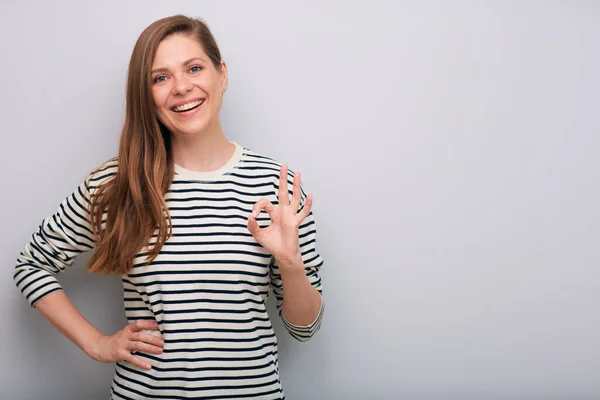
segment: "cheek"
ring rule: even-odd
[[[214,82],[216,83],[212,83],[210,89],[211,103],[218,106],[221,104],[222,96],[222,88],[220,82]]]
[[[160,113],[164,112],[164,107],[166,99],[166,94],[167,94],[165,90],[160,90],[163,88],[158,88],[154,87],[152,90],[152,94],[154,105],[156,109],[157,112]]]

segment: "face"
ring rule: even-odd
[[[157,115],[160,121],[175,135],[192,135],[205,132],[218,125],[218,115],[222,100],[222,96],[227,85],[227,69],[225,63],[221,60],[220,69],[216,68],[198,41],[190,36],[181,34],[175,34],[165,38],[159,45],[152,66],[152,93]]]

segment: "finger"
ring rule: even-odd
[[[140,358],[128,353],[123,359],[143,369],[151,370],[152,366],[149,362],[145,361],[144,361]]]
[[[251,216],[248,218],[247,227],[252,236],[256,238],[260,235],[262,229],[258,224],[255,218]]]
[[[138,332],[132,334],[130,340],[135,341],[139,341],[151,344],[156,346],[163,347],[164,345],[164,340],[160,336],[156,336],[150,332],[158,332],[156,331],[142,331]]]
[[[140,331],[144,329],[151,330],[158,330],[159,328],[158,324],[156,321],[150,320],[142,320],[140,319],[133,322],[128,326],[132,332],[136,332]]]
[[[294,175],[293,182],[293,191],[291,204],[290,204],[293,210],[298,210],[301,200],[301,177],[299,172],[298,172]]]
[[[262,198],[259,200],[253,205],[252,210],[251,216],[255,218],[257,218],[262,210],[264,209],[267,213],[271,214],[271,212],[275,210],[275,206],[266,198]]]
[[[142,342],[143,341],[130,341],[128,346],[127,349],[132,352],[141,352],[157,354],[162,354],[163,350],[163,348],[158,346],[156,346]]]
[[[264,209],[271,217],[271,221],[275,220],[275,216],[271,214],[276,208],[267,198],[262,198],[253,205],[252,211],[248,218],[247,227],[248,229],[255,239],[259,240],[259,238],[262,233],[262,228],[257,224],[256,218],[260,213],[260,211]]]
[[[313,198],[312,194],[309,194],[306,198],[303,209],[298,213],[298,223],[300,224],[309,215],[312,207],[313,202]]]
[[[280,205],[289,205],[290,199],[289,201],[288,184],[288,168],[287,164],[283,164],[280,170],[280,176],[278,196],[278,200]]]

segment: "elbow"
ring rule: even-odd
[[[292,337],[301,342],[305,342],[309,340],[318,332],[321,327],[324,313],[324,305],[322,301],[321,307],[317,316],[314,321],[310,324],[305,326],[295,325],[291,323],[285,318],[284,314],[280,310],[280,315],[284,326],[289,333]]]
[[[316,333],[319,329],[320,327],[320,323],[314,330],[303,332],[288,330],[288,331],[292,337],[301,342],[305,342],[311,339]]]
[[[54,274],[26,263],[22,263],[16,267],[13,277],[13,281],[16,286],[29,302],[31,307],[35,307],[35,304],[44,297],[52,292],[63,289]]]

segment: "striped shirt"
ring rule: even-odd
[[[189,171],[176,164],[173,182],[165,197],[172,219],[172,235],[151,265],[144,265],[147,247],[140,250],[129,273],[122,276],[125,312],[129,322],[139,319],[157,320],[164,343],[163,353],[159,355],[139,352],[135,355],[152,363],[152,370],[144,370],[128,362],[117,362],[111,388],[111,399],[285,399],[279,377],[277,340],[266,309],[266,301],[271,289],[275,297],[278,313],[286,329],[295,338],[303,342],[310,339],[320,327],[324,308],[322,303],[318,317],[308,326],[292,325],[282,313],[283,285],[277,262],[253,237],[247,229],[247,220],[254,204],[264,196],[277,206],[280,163],[233,142],[237,149],[227,164],[215,171],[205,172]],[[51,292],[62,289],[55,276],[73,264],[77,255],[95,247],[88,212],[90,197],[100,184],[115,175],[119,160],[115,158],[106,162],[61,203],[56,213],[44,219],[18,258],[14,277],[15,283],[32,305]],[[306,274],[313,287],[321,292],[322,286],[319,271],[324,261],[316,249],[316,226],[312,211],[299,227],[300,246]],[[260,227],[267,227],[271,220],[265,211],[256,219]],[[292,193],[293,171],[288,170],[288,189]],[[300,210],[307,196],[302,186]]]

